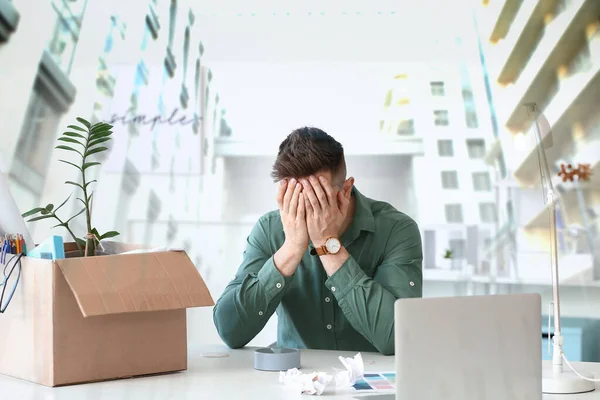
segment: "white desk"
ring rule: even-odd
[[[351,391],[339,392],[325,392],[321,397],[302,395],[278,382],[278,372],[261,372],[253,369],[253,348],[246,348],[239,350],[231,350],[223,346],[199,346],[190,348],[190,354],[188,370],[184,372],[155,376],[86,384],[54,388],[50,388],[0,375],[0,399],[39,400],[167,400],[200,399],[204,400],[221,399],[258,399],[265,400],[321,398],[326,395],[341,399],[352,399],[360,394]],[[305,350],[302,353],[302,369],[306,372],[321,371],[333,373],[333,367],[343,368],[337,356],[353,357],[356,353],[352,352]],[[366,371],[387,371],[394,370],[394,358],[372,353],[363,353]],[[564,396],[544,396],[544,400],[600,400],[600,384],[595,391],[587,394]],[[585,367],[587,371],[600,375],[600,364],[574,363],[579,367]],[[230,354],[225,358],[207,358],[202,355],[217,352]]]

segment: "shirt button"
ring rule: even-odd
[[[328,324],[327,327],[328,330],[331,330],[332,329],[332,325]]]
[[[276,286],[277,288],[281,288],[282,287],[281,283],[277,283]]]
[[[326,297],[325,300],[325,302],[330,302],[330,298],[328,297]]]
[[[263,314],[263,312],[261,311],[259,311],[259,315],[262,316]]]
[[[332,292],[335,292],[336,288],[332,286],[331,289]]]
[[[410,281],[409,285],[410,283],[410,286],[414,286],[416,284],[414,282]]]

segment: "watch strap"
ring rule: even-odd
[[[316,247],[315,246],[312,250],[311,248],[310,254],[312,255],[316,255],[320,256],[325,255],[330,253],[327,250],[325,245],[322,246]]]

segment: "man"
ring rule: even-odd
[[[276,310],[278,317],[278,334],[277,343],[279,347],[367,351],[378,351],[386,355],[394,354],[394,303],[397,298],[422,297],[422,247],[419,229],[415,221],[386,203],[372,200],[362,195],[354,186],[354,178],[346,179],[346,167],[342,145],[320,129],[303,127],[294,131],[281,144],[271,177],[280,182],[277,196],[278,210],[267,213],[258,220],[248,238],[241,265],[235,278],[228,285],[214,307],[214,322],[221,338],[231,348],[242,348],[258,334]]]

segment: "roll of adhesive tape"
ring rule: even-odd
[[[254,368],[258,370],[267,371],[285,371],[294,368],[300,368],[300,352],[298,349],[280,348],[260,348],[254,351]]]

